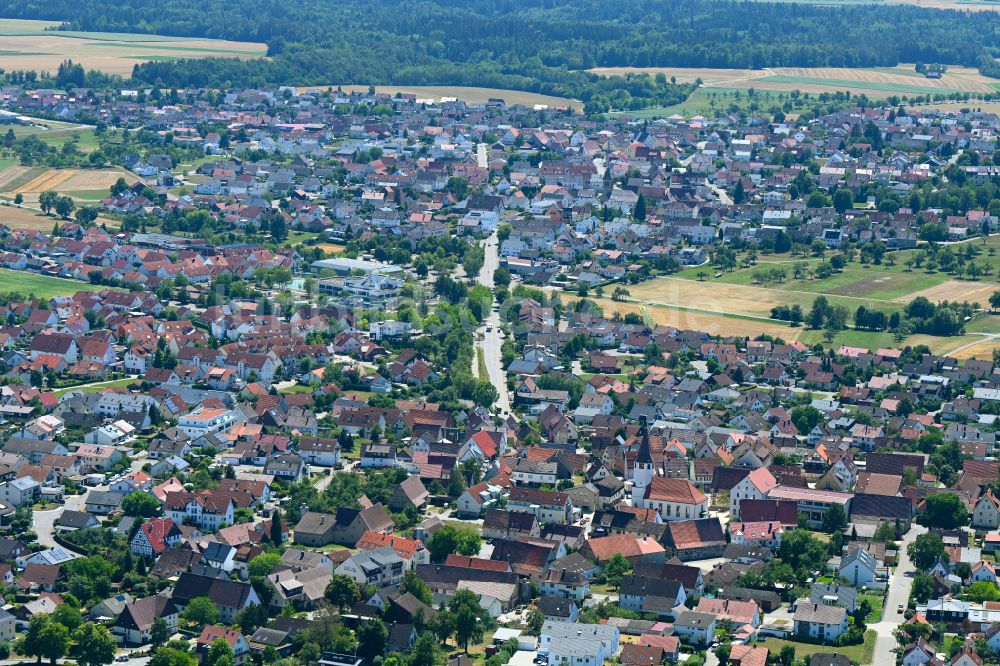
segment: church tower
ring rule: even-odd
[[[644,422],[641,429],[641,441],[634,464],[633,475],[632,506],[641,507],[647,490],[655,474],[654,467],[654,462],[652,458],[648,431]]]

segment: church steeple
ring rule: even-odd
[[[645,498],[646,490],[650,486],[655,473],[654,463],[652,455],[648,431],[645,419],[643,418],[640,428],[639,434],[641,438],[634,465],[632,478],[633,478],[632,505],[641,507]]]
[[[645,421],[643,420],[640,430],[642,437],[636,459],[636,464],[645,463],[652,465],[654,463],[651,452],[648,432]]]

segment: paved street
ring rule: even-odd
[[[881,622],[869,626],[877,632],[877,639],[872,664],[894,664],[896,660],[894,652],[897,646],[893,633],[897,627],[905,621],[903,615],[896,610],[900,604],[905,608],[913,585],[912,575],[915,570],[907,552],[907,546],[915,540],[917,536],[926,532],[926,528],[914,525],[900,543],[898,551],[898,564],[891,576]]]
[[[38,536],[38,543],[48,548],[58,546],[53,537],[55,527],[54,523],[65,510],[84,511],[86,494],[93,490],[106,491],[110,488],[105,484],[93,487],[86,487],[84,494],[76,495],[66,495],[63,503],[46,510],[34,511],[33,518],[33,529]],[[149,462],[145,452],[141,452],[131,460],[129,468],[130,472],[140,471],[145,463]]]
[[[476,341],[476,345],[483,350],[489,378],[498,391],[499,397],[497,406],[501,414],[510,413],[511,407],[502,358],[501,320],[498,311],[491,311],[483,327],[479,329],[480,339]],[[495,287],[493,276],[495,270],[499,267],[498,244],[497,235],[493,234],[482,243],[485,251],[485,261],[482,269],[477,279],[478,283],[491,289]],[[474,363],[479,364],[477,359]]]

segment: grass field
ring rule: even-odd
[[[827,653],[833,652],[847,656],[850,660],[864,666],[872,663],[876,639],[876,632],[868,629],[865,633],[864,643],[860,645],[833,647],[788,641],[770,637],[762,641],[758,641],[757,645],[769,648],[771,654],[777,654],[786,644],[795,647],[797,659],[806,659],[813,654],[826,652]]]
[[[71,295],[81,290],[98,291],[107,288],[105,287],[74,280],[45,276],[24,271],[18,271],[6,269],[0,269],[0,293],[7,292],[17,292],[26,295],[32,295],[39,298],[49,299],[54,297]]]
[[[468,103],[479,104],[485,103],[491,98],[502,98],[509,105],[519,104],[531,107],[542,106],[553,108],[571,108],[582,111],[582,101],[521,91],[487,88],[452,86],[375,86],[377,93],[398,94],[413,94],[419,99],[439,102],[445,99],[460,99]],[[368,92],[368,85],[346,85],[339,85],[346,92]],[[338,88],[338,84],[327,86],[315,86],[298,88],[297,91],[323,91]]]
[[[55,72],[62,61],[70,58],[87,68],[130,77],[134,65],[164,56],[174,58],[237,57],[241,58],[262,57],[266,54],[266,44],[205,39],[196,39],[137,34],[63,31],[44,30],[55,22],[4,19],[0,21],[0,68],[7,70],[22,69]]]
[[[67,143],[74,142],[78,151],[88,153],[98,150],[100,143],[92,127],[89,126],[35,118],[31,125],[18,125],[10,127],[6,130],[12,131],[17,138],[32,136],[55,148],[60,149]],[[0,149],[0,169],[6,169],[10,167],[19,165],[18,157],[12,150]]]

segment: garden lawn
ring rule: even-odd
[[[142,379],[130,378],[124,379],[98,382],[74,386],[65,387],[54,390],[54,394],[59,398],[66,393],[73,391],[79,391],[85,393],[99,393],[108,388],[118,388],[127,387],[135,383],[140,383]]]
[[[317,388],[313,386],[308,386],[297,384],[280,389],[278,392],[283,394],[288,393],[299,393],[310,394]]]
[[[820,645],[790,641],[770,637],[756,644],[769,648],[771,654],[776,655],[786,645],[792,645],[796,650],[796,658],[801,660],[809,657],[813,654],[825,652],[833,652],[847,656],[851,661],[864,665],[871,664],[876,640],[876,632],[872,630],[867,630],[865,636],[863,644],[857,645],[835,647],[828,645]]]
[[[873,624],[881,621],[884,608],[884,603],[885,599],[882,595],[870,594],[861,594],[857,600],[859,604],[863,601],[867,601],[872,610],[868,617],[864,620],[868,624]]]

